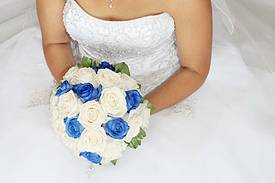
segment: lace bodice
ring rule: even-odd
[[[142,86],[142,91],[144,95],[159,85],[175,72],[180,66],[176,44],[175,27],[173,16],[166,12],[156,15],[147,16],[130,20],[116,21],[103,20],[90,15],[74,0],[67,0],[67,1],[63,10],[63,19],[65,28],[68,33],[74,42],[77,42],[77,46],[79,57],[85,55],[94,58],[101,59],[105,59],[112,63],[122,62],[126,62],[130,68],[131,76],[137,80]]]

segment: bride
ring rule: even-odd
[[[263,79],[259,80],[244,60],[243,52],[228,39],[227,32],[213,31],[212,8],[210,0],[141,0],[137,1],[123,0],[37,0],[37,13],[41,28],[26,30],[0,45],[0,60],[6,61],[0,71],[1,88],[0,93],[1,107],[0,114],[2,121],[0,169],[3,174],[1,179],[12,182],[103,182],[114,181],[122,183],[151,182],[184,182],[199,183],[203,182],[266,183],[274,182],[275,178],[273,171],[275,167],[274,104],[274,87],[270,83],[275,80],[274,75],[259,71]],[[59,83],[64,73],[84,55],[114,63],[124,61],[129,65],[132,76],[141,83],[143,92],[156,108],[151,120],[148,134],[141,147],[134,152],[130,150],[125,153],[116,166],[102,166],[87,173],[87,162],[73,159],[71,153],[58,141],[50,127],[50,116],[48,108],[48,99],[51,77]],[[226,25],[231,33],[234,29],[229,12],[222,12],[229,21]],[[217,36],[221,36],[223,41],[216,41]],[[216,5],[224,1],[212,1]]]
[[[193,1],[184,1],[180,0],[168,1],[158,1],[154,0],[146,1],[138,1],[134,3],[131,1],[109,1],[80,1],[68,0],[65,5],[64,16],[64,26],[63,21],[63,15],[61,11],[64,5],[64,0],[58,0],[60,2],[38,1],[38,12],[43,38],[43,47],[47,62],[51,72],[58,82],[67,70],[76,63],[75,62],[70,47],[70,39],[78,40],[80,48],[84,50],[89,57],[106,58],[111,62],[120,62],[124,61],[129,65],[133,75],[143,85],[150,85],[150,89],[156,85],[160,85],[145,96],[147,99],[152,102],[155,107],[157,112],[163,109],[171,106],[190,95],[203,84],[206,78],[210,67],[212,33],[211,0],[203,1],[199,0]],[[150,81],[154,76],[154,83],[139,80],[140,77]]]

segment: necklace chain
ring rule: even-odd
[[[113,7],[113,0],[109,0],[109,6],[108,4],[109,8],[111,8]]]

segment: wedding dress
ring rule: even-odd
[[[103,166],[97,169],[89,170],[87,162],[74,159],[70,152],[58,139],[51,128],[50,115],[48,108],[48,101],[52,78],[45,63],[41,45],[41,36],[39,28],[35,27],[24,31],[0,45],[0,59],[3,63],[0,70],[1,131],[0,138],[1,150],[0,155],[2,178],[6,182],[98,182],[114,182],[124,183],[149,182],[232,183],[261,183],[274,182],[275,156],[274,96],[271,92],[275,91],[268,83],[275,81],[275,77],[271,74],[263,80],[259,81],[247,67],[237,48],[229,42],[213,45],[213,56],[209,75],[202,87],[189,97],[175,106],[153,115],[147,135],[141,147],[134,151],[130,150],[126,151],[116,166]],[[67,0],[63,12],[63,21],[67,32],[72,39],[72,48],[76,61],[83,55],[100,59],[105,59],[113,63],[124,61],[129,65],[132,76],[142,84],[142,92],[146,94],[164,81],[180,67],[176,43],[174,19],[167,11],[160,14],[122,21],[110,21],[97,18],[92,16],[86,12],[73,0]]]

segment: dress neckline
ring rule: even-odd
[[[172,18],[170,14],[168,12],[164,12],[154,15],[148,15],[141,17],[125,20],[108,20],[100,18],[97,17],[92,15],[85,10],[74,0],[67,0],[66,4],[68,1],[72,1],[77,8],[86,16],[91,19],[93,19],[100,22],[107,23],[128,23],[132,22],[141,21],[148,19],[155,18],[159,18],[165,16],[170,16]]]

